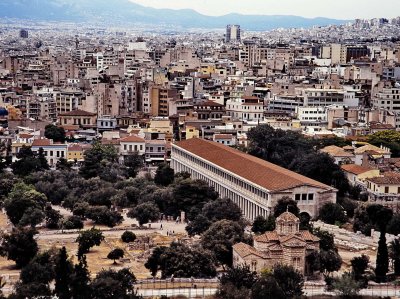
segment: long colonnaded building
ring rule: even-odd
[[[189,172],[192,178],[204,180],[218,192],[222,198],[228,197],[239,206],[247,219],[252,221],[259,215],[267,217],[279,199],[283,197],[289,197],[296,200],[301,213],[306,212],[313,218],[317,216],[319,208],[327,202],[336,202],[337,190],[334,188],[248,154],[218,143],[197,138],[193,138],[173,144],[172,148],[171,167],[177,172]]]

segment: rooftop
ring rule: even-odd
[[[220,167],[268,190],[274,192],[293,188],[306,185],[322,189],[325,191],[331,191],[336,192],[337,190],[332,187],[319,182],[279,166],[258,158],[218,143],[197,138],[194,138],[179,142],[174,146],[176,146],[210,162]]]
[[[97,116],[95,115],[97,114],[82,110],[73,110],[68,112],[60,113],[59,116]]]
[[[357,175],[367,172],[373,169],[366,167],[354,164],[345,164],[347,165],[342,165],[341,167],[344,171]]]

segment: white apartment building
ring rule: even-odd
[[[124,138],[120,139],[120,149],[119,151],[120,155],[124,157],[136,153],[141,156],[145,155],[146,145],[145,139],[138,136],[132,135]]]
[[[44,152],[44,155],[49,165],[52,166],[56,165],[58,161],[62,158],[66,159],[67,155],[68,145],[66,144],[61,144],[53,143],[53,140],[49,139],[34,139],[31,148],[32,152],[37,153],[39,152],[40,148],[42,148]]]
[[[268,102],[267,109],[268,111],[275,112],[284,112],[289,113],[294,115],[294,114],[298,108],[299,107],[303,107],[304,105],[304,98],[303,96],[291,95],[274,95]]]
[[[297,119],[300,120],[301,126],[327,126],[328,123],[327,118],[327,112],[325,107],[297,107],[296,110]]]
[[[264,112],[264,103],[259,98],[255,97],[243,97],[241,98],[228,100],[226,104],[226,110],[228,115],[235,119],[238,119],[244,121],[262,121]]]
[[[374,107],[376,108],[385,109],[396,114],[396,129],[400,131],[400,86],[389,88],[384,88],[376,94],[372,101]]]
[[[283,168],[239,151],[219,143],[196,138],[192,138],[172,145],[171,167],[177,172],[189,172],[193,179],[201,179],[205,181],[217,191],[222,198],[228,197],[239,206],[247,219],[252,221],[259,215],[266,217],[271,213],[278,200],[285,196],[292,198],[297,201],[300,211],[308,214],[312,217],[316,217],[321,206],[328,202],[336,202],[336,196],[337,190],[331,187]]]
[[[307,88],[299,91],[304,95],[304,107],[324,107],[332,105],[342,105],[350,107],[359,107],[359,101],[356,97],[354,92],[346,91],[342,89],[323,89]]]

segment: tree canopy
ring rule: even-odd
[[[17,267],[20,268],[27,265],[30,261],[36,254],[38,251],[38,246],[36,240],[34,239],[35,231],[31,229],[13,229],[11,233],[5,235],[1,237],[0,254],[3,256],[7,257],[7,259],[15,261]]]
[[[44,133],[46,138],[51,139],[55,142],[59,142],[64,143],[66,138],[66,134],[64,129],[61,127],[56,126],[51,124],[50,124],[45,127],[45,133]]]
[[[290,130],[286,131],[279,129],[273,129],[270,125],[264,124],[251,129],[248,133],[248,138],[250,142],[249,153],[263,159],[316,180],[326,184],[338,188],[341,195],[345,194],[349,188],[349,184],[345,175],[338,165],[335,164],[333,159],[326,154],[318,152],[319,144],[313,140],[305,138],[301,133],[295,132]]]

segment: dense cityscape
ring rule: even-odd
[[[399,298],[400,254],[400,23],[400,18],[357,19],[331,25],[317,25],[254,31],[235,23],[214,29],[166,24],[83,22],[7,18],[0,18],[0,241],[0,298],[94,298],[194,298],[239,299],[278,298]]]

